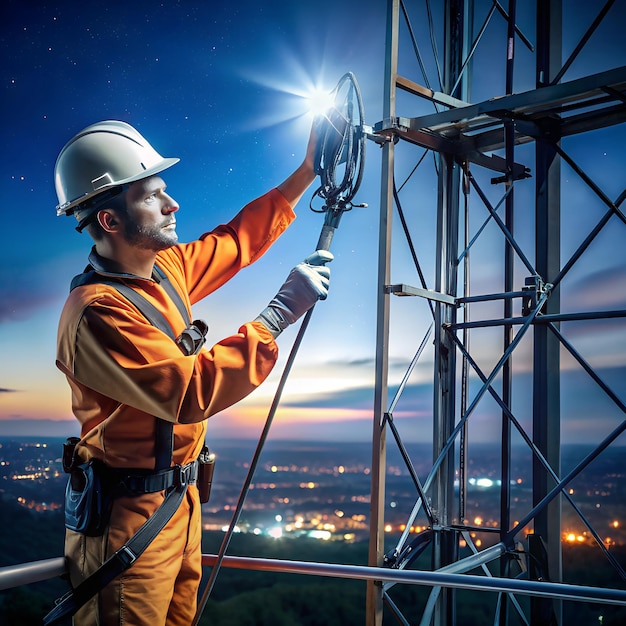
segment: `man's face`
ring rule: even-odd
[[[163,180],[157,176],[152,177],[138,181],[132,184],[126,193],[126,211],[124,217],[124,232],[127,242],[144,249],[155,251],[163,250],[174,245],[179,241],[176,231],[176,220],[174,214],[179,208],[177,203],[165,192],[166,186]]]

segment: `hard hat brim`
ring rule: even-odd
[[[105,184],[91,192],[56,207],[57,216],[66,215],[70,215],[82,204],[94,198],[101,193],[112,187],[128,184],[153,176],[169,168],[179,162],[180,158],[172,158],[168,157],[162,159],[159,163],[133,176],[120,180],[113,181]]]

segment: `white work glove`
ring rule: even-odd
[[[328,250],[318,250],[292,269],[287,279],[276,295],[256,319],[265,325],[275,338],[288,326],[296,321],[314,305],[319,299],[323,300],[327,298],[330,278],[330,269],[324,265],[334,259],[333,255]]]

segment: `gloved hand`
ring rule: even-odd
[[[268,328],[275,338],[286,328],[298,319],[316,303],[318,299],[326,299],[328,292],[330,276],[330,269],[324,265],[334,259],[333,255],[327,250],[318,250],[309,256],[301,263],[292,269],[286,281],[264,311],[262,311],[255,321],[260,321]]]

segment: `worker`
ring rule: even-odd
[[[134,563],[87,601],[74,615],[74,625],[188,626],[193,621],[201,572],[201,509],[195,477],[196,461],[204,446],[207,419],[244,398],[266,379],[277,359],[276,337],[328,293],[330,252],[316,251],[292,270],[282,287],[257,318],[233,329],[234,335],[187,355],[114,286],[119,283],[129,286],[162,313],[177,337],[189,330],[175,299],[182,300],[185,309],[203,299],[264,254],[295,218],[294,207],[314,179],[315,131],[311,132],[304,161],[281,185],[245,206],[234,218],[190,243],[179,243],[175,227],[179,208],[160,175],[179,160],[162,157],[135,128],[123,122],[109,120],[90,125],[70,140],[60,152],[55,167],[55,184],[59,202],[56,214],[76,217],[78,232],[85,230],[95,242],[89,257],[90,278],[71,291],[60,317],[56,363],[70,385],[73,412],[80,425],[80,437],[73,450],[73,464],[101,468],[105,476],[139,475],[144,486],[155,474],[173,476],[175,468],[183,468],[190,484],[172,517]],[[164,500],[165,489],[143,493],[118,490],[104,516],[103,528],[67,526],[65,551],[72,587],[76,587],[128,542]],[[159,473],[157,454],[162,460],[163,442],[156,443],[162,425],[173,424],[167,468]],[[168,282],[174,289],[174,296],[164,287]]]

